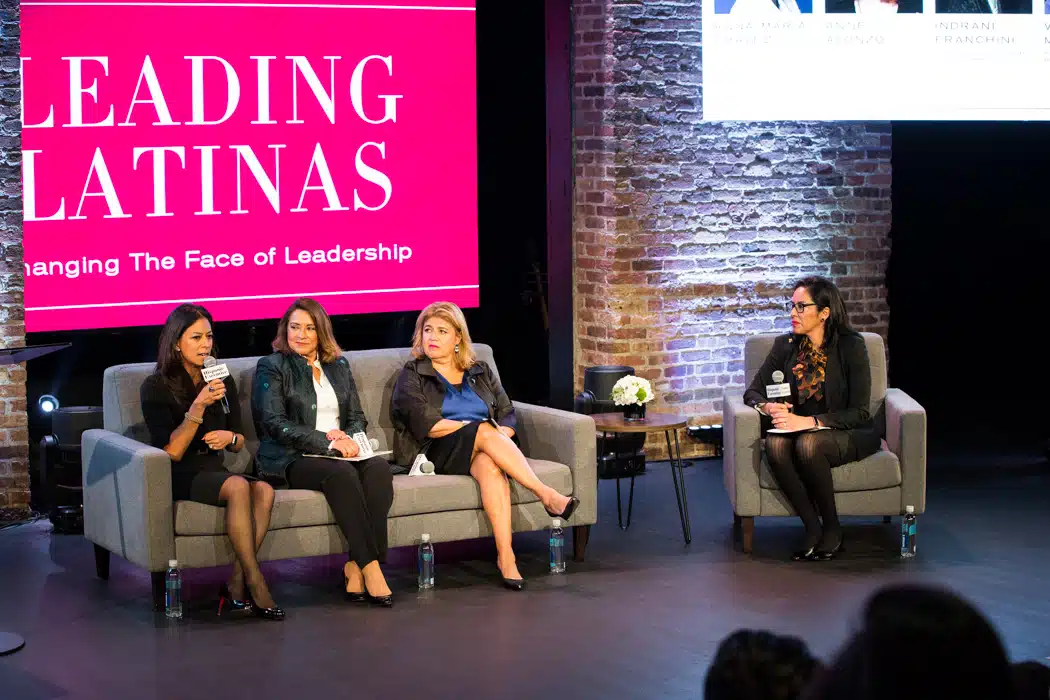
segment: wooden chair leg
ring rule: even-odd
[[[108,581],[110,574],[110,552],[106,549],[95,543],[94,548],[96,572],[98,578],[104,581]]]
[[[887,515],[888,516],[883,516],[883,523],[886,524],[890,524],[892,521],[892,517]]]
[[[741,517],[742,533],[742,548],[744,553],[749,554],[752,552],[754,529],[754,517]]]
[[[589,539],[590,525],[573,526],[573,560],[576,562],[583,562],[585,557],[585,551]]]
[[[166,571],[151,572],[152,596],[152,603],[154,611],[162,611],[165,607],[165,581]]]

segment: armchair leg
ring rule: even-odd
[[[98,578],[104,581],[108,581],[110,574],[110,552],[106,549],[95,543],[94,548],[96,572]]]
[[[754,530],[754,517],[741,517],[742,541],[742,549],[745,554],[750,554],[752,550]]]
[[[734,513],[733,518],[733,529],[734,537],[740,533],[742,526],[742,517]]]
[[[573,560],[576,562],[583,562],[585,557],[585,551],[589,539],[590,525],[581,525],[573,527]]]
[[[882,520],[884,524],[890,524],[892,521],[892,517],[887,515],[888,516],[883,516],[883,520]]]
[[[160,611],[164,610],[165,604],[165,576],[166,572],[162,571],[158,572],[151,572],[152,596],[152,605],[154,611]]]

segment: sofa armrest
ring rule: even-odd
[[[107,430],[93,429],[85,432],[82,437],[84,533],[88,540],[152,572],[166,570],[168,560],[175,557],[173,507],[171,484],[171,460],[166,452]]]
[[[735,515],[746,517],[761,515],[760,461],[761,457],[761,415],[753,408],[746,405],[738,389],[726,389],[723,400],[723,478]]]
[[[590,525],[597,521],[597,461],[596,430],[594,421],[591,416],[514,401],[514,407],[518,422],[518,436],[524,454],[528,457],[567,464],[571,472],[573,481],[573,495],[580,500],[580,504],[570,519],[568,525]]]
[[[890,388],[885,398],[886,420],[886,441],[891,451],[896,454],[900,462],[902,477],[902,494],[901,513],[908,504],[914,506],[916,514],[924,512],[926,492],[927,422],[926,411],[921,405],[902,390]]]

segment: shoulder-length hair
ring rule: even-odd
[[[165,383],[176,397],[182,400],[186,398],[184,390],[185,383],[181,380],[180,373],[185,371],[182,358],[177,349],[180,339],[190,326],[203,318],[214,328],[214,321],[209,311],[201,305],[186,303],[178,306],[170,313],[163,326],[159,337],[157,361],[155,372]],[[217,356],[217,344],[213,341],[212,356]]]
[[[794,286],[793,290],[805,288],[816,305],[818,313],[825,308],[829,309],[829,316],[825,323],[825,329],[824,342],[825,346],[842,334],[851,334],[855,333],[850,324],[849,319],[841,293],[833,282],[823,277],[811,276],[799,280]]]
[[[336,341],[330,317],[322,306],[316,301],[310,298],[304,297],[294,301],[284,314],[279,323],[277,333],[272,345],[273,350],[279,352],[287,354],[296,354],[289,345],[287,340],[288,330],[291,315],[297,310],[303,311],[310,316],[316,329],[318,345],[318,358],[322,364],[333,362],[341,356],[342,352]]]
[[[436,302],[427,306],[419,315],[416,321],[411,350],[413,357],[418,359],[426,356],[423,346],[422,332],[426,322],[432,318],[439,318],[450,324],[460,336],[459,349],[454,355],[457,368],[461,370],[470,369],[477,361],[477,357],[473,347],[466,321],[463,312],[456,304],[449,302]]]

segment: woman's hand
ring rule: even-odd
[[[231,444],[234,438],[234,432],[226,430],[215,430],[207,433],[203,436],[203,440],[211,450],[221,450]]]
[[[336,440],[332,446],[331,449],[337,450],[344,457],[349,458],[356,457],[359,453],[359,447],[355,440],[345,437]]]
[[[499,426],[499,430],[501,433],[509,438],[513,438],[515,434],[514,429],[507,426]]]
[[[812,417],[801,416],[788,412],[780,412],[773,416],[773,423],[775,428],[788,431],[799,431],[809,429],[816,427],[816,420]]]
[[[207,407],[224,397],[226,393],[226,388],[222,379],[215,379],[205,385],[194,401],[194,403],[202,407]]]
[[[772,417],[785,413],[789,413],[792,409],[791,404],[776,402],[768,402],[762,405],[763,412]]]
[[[338,429],[334,429],[326,432],[326,438],[330,441],[334,441],[342,439],[349,437],[344,431]]]

